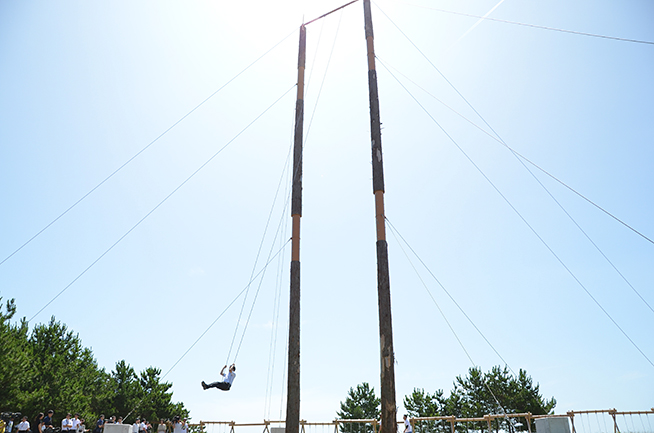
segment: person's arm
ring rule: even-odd
[[[225,365],[221,370],[220,375],[224,377],[225,376],[224,371],[227,367],[227,365]]]

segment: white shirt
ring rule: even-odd
[[[27,421],[22,421],[22,422],[18,424],[18,430],[21,431],[25,431],[30,429],[30,423]]]
[[[64,418],[61,423],[62,429],[63,430],[67,430],[72,429],[73,425],[73,424],[72,420],[68,418]]]
[[[81,421],[80,419],[73,418],[72,421],[72,425],[74,430],[76,430],[78,429],[78,425],[82,422]]]
[[[182,431],[182,423],[180,422],[178,422],[174,424],[173,433],[181,433]]]
[[[408,418],[404,420],[404,423],[406,428],[406,432],[408,433],[412,433],[412,427],[410,423]]]
[[[140,425],[139,423],[135,423],[134,425],[133,423],[133,427],[132,429],[133,433],[138,433],[139,429],[139,425]]]
[[[223,376],[223,382],[229,383],[231,385],[233,382],[236,375],[234,372],[230,371],[230,372]]]

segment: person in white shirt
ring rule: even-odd
[[[30,424],[27,420],[27,416],[23,416],[22,421],[18,424],[17,428],[19,433],[27,433],[30,429]]]
[[[137,418],[134,423],[132,429],[132,433],[139,433],[140,425],[140,420],[141,419]]]
[[[232,364],[229,368],[228,374],[223,373],[227,367],[226,365],[221,369],[220,375],[222,376],[222,380],[214,382],[207,385],[204,381],[200,382],[204,390],[214,387],[220,389],[224,391],[228,391],[231,387],[235,377],[236,376],[235,371],[235,364]]]
[[[73,430],[73,422],[71,418],[71,414],[67,413],[66,417],[62,420],[61,424],[61,428],[62,432],[72,432]]]
[[[403,417],[405,428],[404,433],[412,433],[412,426],[406,414]]]
[[[73,431],[77,432],[78,430],[79,425],[81,422],[79,418],[79,414],[77,412],[74,416],[73,420],[72,418]]]
[[[173,433],[182,433],[182,423],[178,417],[175,417],[173,421],[174,421],[173,426]]]

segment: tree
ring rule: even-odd
[[[116,363],[115,370],[111,372],[113,395],[114,393],[113,404],[116,413],[125,416],[133,410],[138,402],[138,394],[139,388],[136,375],[134,370],[124,359]]]
[[[150,419],[171,418],[176,414],[187,418],[189,413],[182,403],[172,403],[172,383],[161,382],[159,369],[151,366],[137,376],[132,367],[123,360],[116,364],[116,370],[110,374],[98,366],[91,350],[83,346],[79,336],[53,317],[48,324],[37,324],[30,334],[28,323],[24,318],[18,323],[10,323],[17,310],[13,299],[6,303],[5,311],[0,310],[0,411],[21,412],[29,416],[50,409],[54,410],[56,421],[67,412],[77,412],[88,421],[93,422],[100,413],[108,414],[125,415],[135,409]]]
[[[172,387],[172,383],[161,382],[160,376],[161,370],[152,366],[141,372],[138,382],[139,393],[142,397],[138,405],[138,410],[141,416],[149,420],[165,419],[170,419],[177,415],[186,418],[189,413],[181,403],[172,403],[172,392],[168,391]]]
[[[83,347],[79,336],[68,329],[65,324],[57,321],[53,316],[48,324],[39,324],[35,326],[29,338],[29,353],[32,365],[36,372],[26,384],[25,389],[30,390],[23,402],[23,410],[27,413],[37,413],[45,408],[54,410],[56,415],[72,411],[78,412],[89,419],[93,418],[102,411],[107,409],[111,410],[111,401],[110,377],[103,369],[99,369],[90,349]]]
[[[15,300],[11,299],[6,302],[4,314],[0,309],[0,401],[1,405],[0,410],[5,411],[14,411],[21,407],[24,392],[22,386],[35,372],[31,366],[27,348],[28,325],[24,319],[18,324],[12,324],[11,320],[15,314],[16,310]]]
[[[381,400],[375,396],[374,388],[371,388],[368,383],[364,382],[356,387],[356,389],[350,388],[348,395],[344,403],[340,402],[340,410],[336,413],[340,419],[379,419],[381,414]],[[354,424],[346,426],[342,424],[340,428],[342,433],[372,433],[373,427],[369,424]]]
[[[555,399],[544,400],[539,391],[539,384],[533,385],[533,381],[524,370],[520,369],[517,377],[513,376],[506,367],[495,366],[485,374],[477,367],[470,368],[467,377],[457,376],[449,400],[456,399],[461,409],[460,417],[480,417],[486,414],[521,413],[529,412],[535,415],[549,414],[557,404]],[[516,427],[506,419],[496,419],[495,430],[505,429],[510,431]],[[517,430],[524,430],[528,427],[522,425]]]
[[[431,417],[442,416],[446,413],[445,409],[447,404],[447,399],[443,397],[443,390],[438,390],[432,394],[425,393],[424,389],[415,388],[413,392],[410,396],[405,396],[403,402],[408,414],[410,418],[421,417]],[[420,421],[413,425],[418,427],[415,429],[423,433],[430,432],[449,432],[449,426],[440,421]]]

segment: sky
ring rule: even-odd
[[[281,0],[276,2],[144,1],[5,1],[0,3],[0,262],[0,298],[17,300],[17,315],[37,325],[55,317],[75,332],[108,372],[123,358],[138,371],[155,365],[173,386],[173,401],[183,401],[194,421],[283,419],[290,251],[288,154],[292,144],[299,25],[344,4],[338,1]],[[377,0],[372,6],[379,85],[398,407],[415,388],[450,393],[454,379],[475,365],[486,371],[498,364],[524,370],[539,384],[543,398],[557,398],[556,413],[593,409],[648,410],[654,405],[654,173],[654,25],[654,3],[649,1]],[[379,392],[379,345],[376,290],[376,266],[366,59],[362,1],[307,26],[307,47],[301,243],[301,418],[311,421],[332,421],[350,388],[367,381]],[[222,365],[236,361],[237,375],[231,392],[203,391],[199,382],[216,380]],[[476,18],[484,17],[550,28],[546,29]]]

